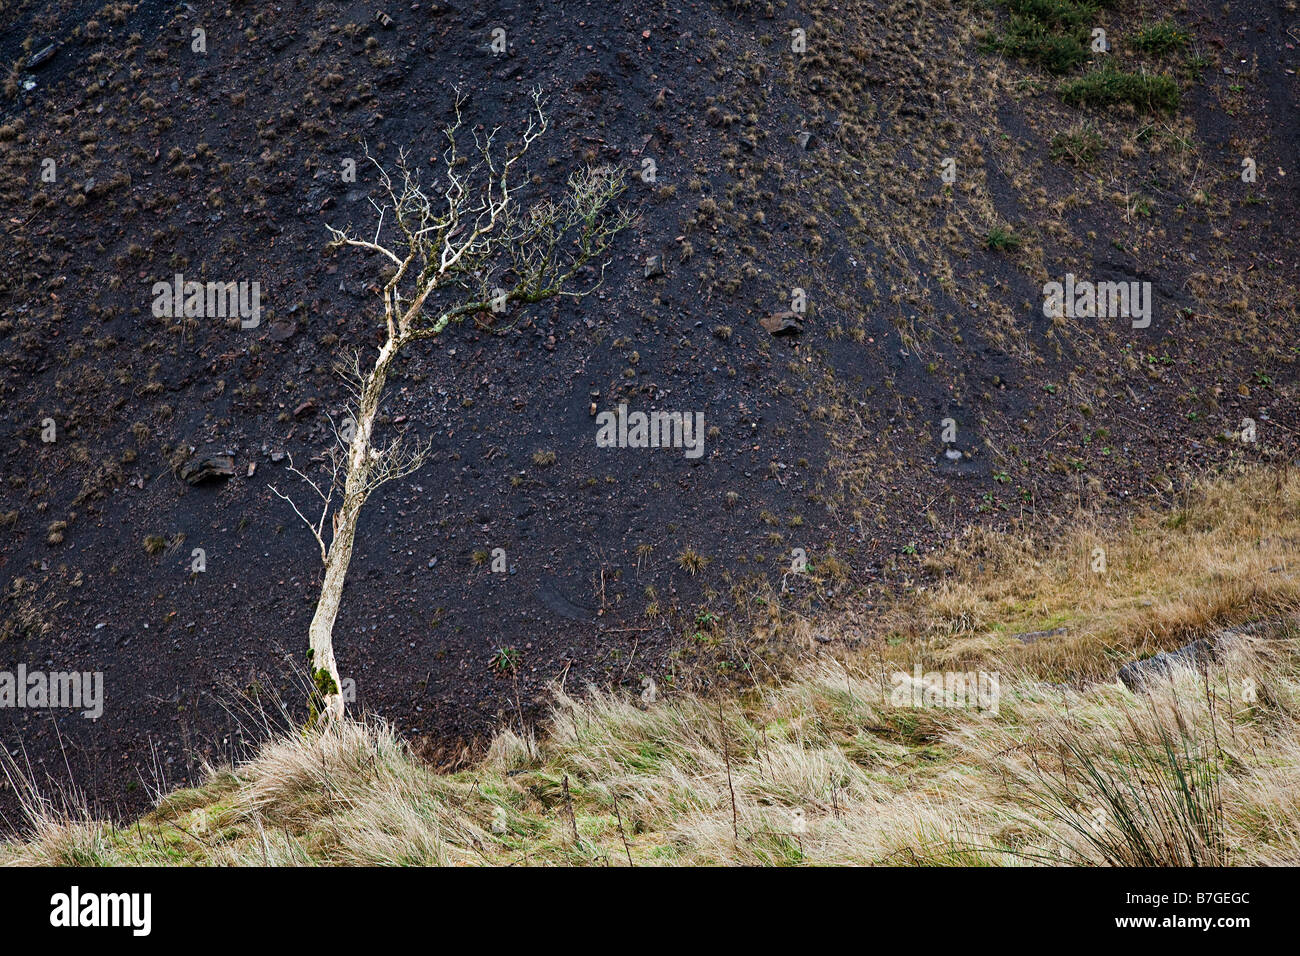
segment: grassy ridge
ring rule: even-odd
[[[0,862],[64,864],[727,864],[756,863],[1220,865],[1300,863],[1300,584],[1295,555],[1300,536],[1300,475],[1260,469],[1205,483],[1178,508],[1115,527],[1084,521],[1042,540],[974,532],[934,563],[940,583],[894,611],[879,639],[866,649],[806,660],[784,681],[723,701],[684,694],[653,703],[595,692],[578,699],[558,691],[552,720],[539,738],[503,730],[475,766],[455,774],[434,774],[382,723],[349,722],[328,732],[276,738],[248,763],[211,771],[203,786],[166,795],[152,814],[126,828],[104,824],[28,793],[31,832],[0,850]],[[895,699],[893,672],[929,669],[993,670],[1001,676],[998,711],[908,706]],[[1221,637],[1217,662],[1178,671],[1149,694],[1134,695],[1113,679],[1119,662],[1169,648],[1220,624],[1237,628]],[[1027,643],[1018,633],[1046,626],[1066,630]],[[1092,570],[1097,546],[1108,555],[1105,572]]]

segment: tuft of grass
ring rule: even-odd
[[[1070,72],[1087,61],[1089,54],[1086,42],[1076,35],[1064,35],[1049,33],[1035,22],[1014,17],[1007,33],[996,40],[994,44],[996,51],[1011,59],[1036,65],[1052,74],[1060,75]]]
[[[518,649],[513,646],[499,647],[494,651],[489,663],[491,668],[498,673],[514,673],[518,668],[520,656]]]
[[[14,578],[0,596],[0,644],[9,641],[22,641],[49,632],[51,625],[44,619],[49,610],[38,597],[36,584],[19,575]]]
[[[1037,22],[1045,28],[1060,30],[1077,30],[1092,27],[1098,10],[1103,4],[1089,0],[1006,0],[1005,5],[1012,16],[1020,17]]]
[[[1068,131],[1056,134],[1050,143],[1050,157],[1057,162],[1065,161],[1082,168],[1090,168],[1096,163],[1102,152],[1102,139],[1098,132],[1090,126],[1081,124]]]
[[[1122,104],[1129,104],[1140,113],[1171,113],[1177,110],[1180,102],[1180,95],[1177,83],[1167,76],[1124,72],[1109,66],[1066,81],[1060,86],[1060,95],[1066,104],[1082,107],[1100,108]]]
[[[580,700],[555,687],[552,717],[540,739],[503,729],[473,766],[453,774],[434,773],[385,723],[348,721],[275,739],[244,764],[212,770],[199,786],[167,795],[140,821],[121,827],[39,798],[20,780],[29,826],[20,840],[0,845],[0,865],[622,865],[997,865],[1295,865],[1300,862],[1300,636],[1293,622],[1278,632],[1224,646],[1224,661],[1203,673],[1182,667],[1140,701],[1115,683],[1071,691],[1004,674],[997,712],[913,707],[895,698],[896,676],[882,674],[867,656],[806,664],[789,679],[722,702],[686,693],[649,701],[594,690]],[[1241,699],[1245,679],[1262,690],[1252,703]]]
[[[912,646],[923,645],[936,665],[946,667],[977,656],[995,666],[1025,671],[1044,681],[1111,679],[1119,662],[1175,647],[1224,621],[1241,620],[1250,614],[1283,615],[1300,606],[1300,581],[1293,542],[1300,539],[1300,473],[1260,468],[1232,477],[1208,477],[1185,492],[1185,500],[1169,510],[1145,511],[1118,523],[1097,519],[1072,521],[1041,530],[1039,535],[993,533],[971,527],[944,551],[926,557],[925,567],[940,580],[914,601],[888,611],[885,626],[900,635],[899,647],[885,650],[905,660]],[[1069,633],[1057,639],[1024,645],[1011,636],[1065,625]],[[1103,546],[1108,567],[1104,575],[1091,571],[1091,555]]]
[[[690,547],[686,547],[680,552],[677,558],[678,565],[693,575],[698,574],[709,563],[709,559],[703,556]]]
[[[1185,47],[1189,41],[1189,35],[1172,21],[1168,19],[1144,26],[1128,41],[1131,46],[1139,51],[1159,56]]]
[[[1058,739],[1059,768],[1036,768],[1042,806],[1052,818],[1061,822],[1072,839],[1071,850],[1086,862],[1114,866],[1224,866],[1230,863],[1222,788],[1224,760],[1215,737],[1216,727],[1195,728],[1175,696],[1162,713],[1154,709],[1142,721],[1133,709],[1125,712],[1127,731],[1096,747],[1079,734]]]
[[[1022,239],[1011,230],[1001,226],[997,226],[989,230],[984,239],[984,245],[986,249],[999,252],[1003,251],[1012,252],[1018,251],[1022,245]]]

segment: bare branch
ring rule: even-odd
[[[338,482],[339,464],[337,457],[332,455],[332,470],[328,494],[322,492],[319,486],[307,475],[293,465],[292,456],[289,456],[288,470],[297,475],[309,485],[324,502],[320,519],[315,525],[305,516],[291,497],[281,492],[274,486],[270,486],[270,490],[279,497],[287,501],[296,513],[311,530],[320,547],[322,563],[327,561],[328,549],[323,537],[324,526],[330,515],[333,494]]]
[[[364,487],[364,494],[367,496],[382,485],[390,481],[408,476],[426,463],[431,453],[432,439],[414,443],[409,446],[400,439],[393,439],[384,450],[371,449],[370,456],[371,464]]]

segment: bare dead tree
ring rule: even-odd
[[[372,238],[359,238],[349,229],[330,228],[328,251],[351,247],[380,257],[385,268],[382,295],[385,339],[372,363],[358,351],[338,367],[351,395],[343,428],[334,425],[334,442],[326,457],[328,475],[317,481],[290,463],[290,468],[321,498],[319,518],[312,522],[288,496],[273,488],[309,526],[319,546],[325,574],[309,633],[309,666],[314,687],[313,716],[332,721],[344,715],[344,706],[333,646],[333,633],[352,553],[359,514],[368,497],[384,483],[410,475],[427,460],[429,444],[408,444],[396,438],[380,446],[373,430],[392,362],[412,343],[441,335],[450,326],[480,313],[504,314],[515,303],[525,306],[557,297],[583,298],[601,286],[608,261],[603,259],[616,235],[632,223],[632,215],[616,203],[625,189],[622,173],[610,166],[586,167],[570,176],[562,199],[542,199],[524,208],[515,198],[524,155],[549,126],[540,91],[534,91],[528,122],[518,143],[502,144],[500,128],[473,130],[474,148],[461,152],[465,134],[459,95],[436,182],[426,189],[404,150],[391,172],[369,155],[385,194],[382,202],[371,201],[379,217]]]

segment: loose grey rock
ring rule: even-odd
[[[774,336],[790,336],[800,334],[803,330],[803,323],[800,315],[793,312],[781,312],[761,319],[760,323],[764,329]]]
[[[49,44],[32,56],[27,65],[28,69],[34,70],[38,69],[51,59],[57,50],[56,44]]]
[[[294,336],[298,330],[298,323],[293,320],[277,320],[270,324],[268,330],[272,339],[278,342],[286,341]]]
[[[198,485],[207,481],[228,478],[235,474],[235,466],[233,453],[221,453],[200,458],[192,458],[180,467],[180,477],[190,485]]]

